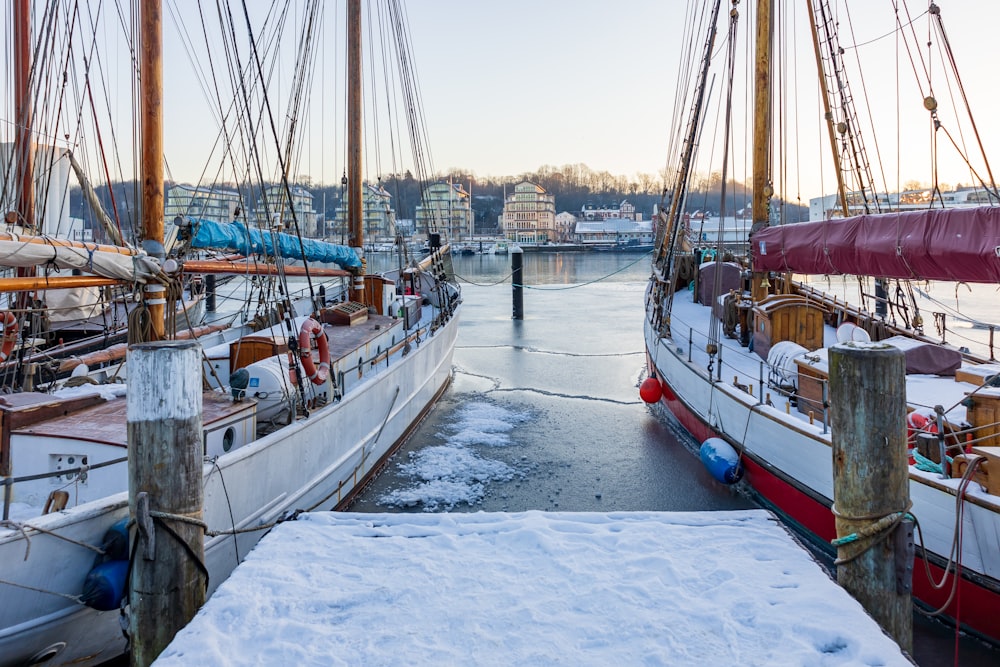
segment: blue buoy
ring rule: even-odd
[[[104,536],[102,544],[102,548],[105,554],[101,561],[114,560],[128,560],[129,556],[129,537],[128,518],[126,517],[113,524],[107,531]]]
[[[700,446],[700,458],[707,469],[716,480],[726,484],[732,484],[737,482],[742,478],[743,470],[738,454],[732,446],[720,438],[709,438]]]
[[[106,611],[118,608],[124,595],[129,562],[125,560],[111,560],[95,566],[88,574],[85,580],[81,599],[86,605],[98,610]]]

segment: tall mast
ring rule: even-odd
[[[828,135],[835,164],[835,171],[837,182],[838,197],[842,213],[845,218],[849,215],[847,196],[836,137],[834,119],[830,103],[829,90],[824,70],[814,7],[811,0],[807,4],[818,74],[821,87],[821,96],[823,101],[825,116],[827,123]]]
[[[770,214],[769,204],[773,191],[771,183],[770,138],[772,105],[771,96],[771,46],[772,38],[771,19],[773,0],[757,0],[757,31],[756,38],[753,143],[753,195],[752,202],[753,230],[768,226]]]
[[[757,0],[757,19],[754,100],[752,202],[752,222],[751,233],[769,225],[770,211],[770,200],[773,193],[771,178],[771,151],[770,136],[772,124],[771,75],[772,18],[773,0]],[[752,280],[752,296],[755,301],[767,295],[769,287],[766,274],[754,274]]]
[[[15,109],[17,130],[15,134],[15,149],[17,172],[19,179],[19,194],[17,202],[17,223],[30,231],[35,225],[34,214],[33,152],[32,147],[32,108],[30,96],[30,49],[31,43],[30,0],[18,0],[14,9],[15,13]]]
[[[142,185],[141,210],[145,250],[152,255],[163,255],[164,215],[163,125],[162,104],[162,13],[159,0],[143,0],[141,7],[140,59],[141,131],[141,156],[140,161]],[[149,313],[153,340],[163,340],[165,336],[164,312],[166,286],[150,282],[145,285],[144,300]]]
[[[30,98],[31,44],[30,0],[17,0],[14,10],[15,117],[16,129],[14,139],[14,152],[17,176],[19,181],[16,208],[16,219],[7,221],[21,226],[30,233],[35,229],[35,199],[33,175],[32,114],[32,103]],[[22,292],[12,297],[10,301],[17,310],[23,312],[31,301],[28,293]],[[23,278],[35,276],[35,267],[18,267],[15,274]]]
[[[362,57],[361,4],[360,0],[348,0],[347,7],[348,55],[348,147],[347,184],[349,244],[359,252],[363,252],[362,193],[362,171],[361,138],[362,113],[361,82]],[[351,300],[364,304],[364,276],[360,273],[355,275],[351,290]]]

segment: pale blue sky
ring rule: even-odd
[[[410,0],[406,4],[434,167],[439,172],[459,167],[482,176],[513,176],[549,165],[582,164],[615,174],[658,173],[673,156],[668,155],[668,138],[674,118],[675,84],[689,3],[684,0],[514,0]],[[927,113],[915,88],[896,85],[896,72],[912,79],[909,62],[894,55],[892,6],[904,0],[851,0],[849,16],[842,0],[830,0],[841,22],[842,42],[865,44],[856,51],[869,64],[863,80],[852,76],[851,84],[857,98],[866,90],[876,100],[870,108],[881,136],[877,145],[889,184],[929,180]],[[165,0],[166,148],[172,176],[179,181],[197,181],[215,139],[217,124],[181,45],[175,16],[182,15],[190,32],[199,26],[193,0]],[[995,27],[1000,24],[1000,0],[938,0],[987,153],[1000,154],[1000,125],[994,119],[998,106]],[[318,47],[320,59],[327,64],[313,88],[313,110],[300,121],[311,135],[293,172],[320,182],[338,182],[343,170],[343,93],[343,40],[333,28],[343,25],[344,2],[325,2],[325,37]],[[819,170],[815,158],[823,131],[814,80],[814,60],[809,36],[802,30],[795,32],[796,105],[785,107],[784,127],[799,126],[794,142],[799,164],[787,167],[786,196],[807,198],[834,190],[830,160]],[[105,55],[102,64],[111,74],[107,97],[117,113],[125,114],[132,104],[127,58]],[[382,134],[379,158],[369,145],[365,173],[370,179],[394,169],[385,154],[389,136]],[[968,172],[942,148],[941,182],[970,183]],[[742,180],[748,167],[742,153],[744,121],[738,119],[733,141],[740,146],[731,174]],[[99,20],[109,33],[120,29],[117,15],[108,5],[83,4],[84,12],[103,7]],[[127,124],[118,123],[116,140],[127,156],[130,138]],[[951,91],[934,75],[943,118]],[[739,3],[741,22],[748,27],[754,2]],[[927,0],[908,0],[912,16],[926,12]],[[286,73],[273,87],[287,93],[291,78]],[[274,5],[254,0],[250,11],[262,13]],[[805,18],[804,3],[794,1],[799,25]],[[920,22],[918,41],[926,42],[926,21]],[[718,81],[712,95],[715,103],[723,98]],[[711,154],[707,124],[703,154]],[[877,144],[866,137],[868,150],[874,155]],[[123,172],[131,167],[131,158],[122,159]],[[102,37],[98,43],[103,49],[112,41]],[[974,138],[966,131],[964,141],[974,145]],[[933,68],[940,69],[940,57],[935,54]],[[277,104],[277,123],[285,122]],[[847,53],[852,69],[855,51]],[[717,169],[717,161],[703,169]]]
[[[617,174],[657,173],[666,162],[683,25],[689,3],[684,0],[543,0],[510,0],[494,3],[431,0],[410,3],[409,12],[434,143],[436,168],[465,167],[479,174],[517,174],[546,164],[559,165],[579,162]],[[847,14],[841,2],[831,2],[840,22],[841,43],[864,45],[844,55],[853,70],[858,56],[866,67],[863,78],[853,74],[850,82],[856,98],[868,91],[877,130],[889,135],[865,139],[869,153],[882,153],[886,182],[930,181],[927,120],[906,56],[896,61],[893,11],[894,0],[851,0]],[[986,150],[1000,159],[1000,126],[995,120],[997,107],[996,25],[1000,25],[1000,2],[993,0],[938,0]],[[798,192],[804,199],[833,190],[832,168],[825,165],[822,177],[812,161],[822,128],[816,91],[814,55],[808,34],[800,30],[796,39],[799,98],[798,114],[801,169],[790,168],[790,197]],[[941,146],[941,182],[970,183],[968,171]],[[939,73],[932,76],[945,122],[956,131],[947,107],[949,94]],[[528,103],[504,104],[504,93],[516,85],[527,92]],[[926,12],[927,1],[908,0],[910,17]],[[746,25],[755,3],[744,0],[737,6]],[[915,22],[918,40],[927,42],[927,20]],[[797,20],[800,26],[806,17],[804,2],[794,2]],[[440,26],[449,26],[452,36],[447,42],[436,38]],[[459,104],[450,96],[457,88],[465,97]],[[899,96],[895,93],[897,66],[901,77]],[[904,127],[896,141],[897,116]],[[933,68],[942,64],[935,51]],[[788,111],[786,125],[796,121]],[[966,142],[975,142],[966,128]]]

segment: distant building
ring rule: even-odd
[[[506,238],[514,243],[538,244],[555,241],[559,238],[555,220],[555,198],[539,185],[524,181],[515,185],[513,193],[506,196],[501,220],[503,233]]]
[[[317,213],[313,206],[314,195],[299,186],[272,185],[265,188],[257,204],[257,215],[260,220],[269,219],[272,223],[280,222],[284,232],[293,234],[297,232],[304,237],[316,237],[319,233],[317,226]],[[290,192],[291,200],[287,197]]]
[[[426,233],[430,230],[436,230],[442,233],[446,239],[453,241],[471,238],[474,232],[473,222],[474,218],[471,206],[471,197],[461,184],[445,182],[438,182],[425,188],[421,197],[421,203],[417,206],[415,219],[416,229],[419,233]]]
[[[559,241],[563,242],[567,242],[571,241],[574,234],[578,217],[568,212],[560,212],[555,217],[555,223]]]
[[[652,221],[637,221],[629,219],[615,218],[607,218],[599,220],[582,220],[577,222],[574,234],[576,242],[591,248],[610,248],[616,246],[650,245],[654,242],[653,235]]]
[[[363,201],[362,211],[364,243],[391,242],[395,239],[395,212],[392,207],[392,198],[388,191],[379,182],[375,185],[366,183],[362,185]],[[346,194],[336,209],[333,224],[330,228],[326,230],[326,235],[333,240],[349,241],[349,231],[347,227],[347,212],[348,198]]]
[[[986,190],[974,188],[962,188],[957,190],[935,193],[930,189],[908,190],[901,192],[877,194],[878,210],[882,212],[891,212],[926,209],[936,207],[958,208],[998,203],[996,197],[992,197]],[[833,194],[810,199],[809,212],[810,222],[843,216],[839,195]],[[850,192],[847,197],[849,215],[859,215],[867,212],[860,192]]]
[[[227,223],[238,219],[242,222],[247,222],[246,212],[238,191],[214,187],[193,186],[185,184],[180,184],[169,188],[166,193],[165,212],[165,221],[169,225],[177,216],[206,219],[221,223]]]
[[[642,220],[642,214],[636,214],[635,206],[626,200],[623,200],[615,206],[603,206],[598,207],[592,204],[585,204],[581,212],[581,218],[588,220],[601,220],[610,218],[632,220]]]

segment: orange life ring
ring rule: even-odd
[[[328,340],[321,324],[314,319],[308,317],[301,325],[298,339],[300,362],[306,376],[313,384],[320,385],[326,381],[329,373],[330,359]],[[316,345],[319,355],[320,364],[317,370],[312,357],[312,338],[316,338]],[[294,366],[290,370],[290,379],[293,384],[297,382]]]
[[[0,362],[7,360],[13,351],[17,339],[18,329],[16,316],[11,311],[5,311],[3,315],[3,328],[2,347],[0,347]]]

